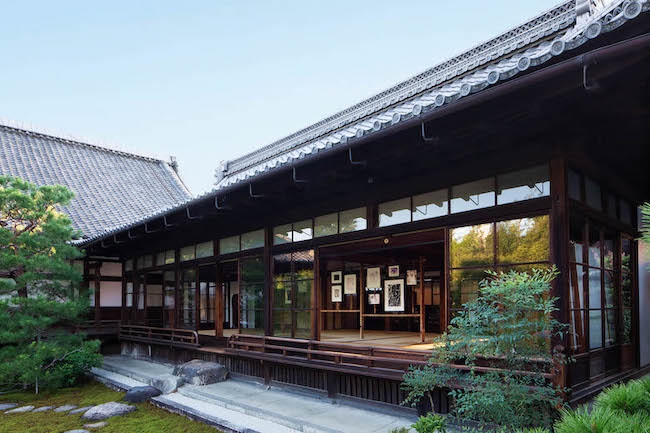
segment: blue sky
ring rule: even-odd
[[[122,149],[161,156],[175,155],[187,185],[195,195],[212,187],[214,170],[221,160],[233,159],[317,121],[517,25],[557,4],[559,0],[386,1],[382,0],[274,1],[237,0],[187,1],[124,1],[96,2],[4,0],[2,9],[0,85],[0,117],[106,143],[120,145]]]

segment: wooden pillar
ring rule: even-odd
[[[200,283],[200,269],[198,265],[196,265],[192,268],[195,270],[195,303],[194,307],[195,313],[195,330],[198,332],[200,328],[200,310],[201,306]]]
[[[314,250],[314,278],[313,287],[311,295],[311,338],[314,340],[320,340],[320,291],[321,287],[320,280],[320,267],[319,250],[317,246]]]
[[[264,273],[264,286],[263,290],[264,308],[264,334],[270,336],[273,334],[272,321],[273,289],[273,259],[272,254],[273,232],[271,226],[266,226],[264,229],[264,249],[263,253]],[[241,283],[240,285],[240,305],[241,303]]]
[[[449,230],[446,226],[444,229],[444,262],[442,272],[444,275],[444,279],[441,274],[440,289],[441,294],[440,305],[441,314],[440,323],[441,333],[446,332],[449,322],[450,290],[449,254],[450,250],[449,239]],[[443,281],[444,283],[444,297],[443,294]]]
[[[215,311],[214,315],[215,323],[215,337],[223,337],[224,308],[223,285],[222,269],[220,265],[216,263],[215,268],[216,275],[215,280],[215,303],[214,307]]]
[[[419,283],[420,291],[420,303],[419,301],[420,309],[420,330],[421,342],[425,342],[425,335],[426,333],[425,328],[424,295],[424,258],[420,256],[419,261],[419,274],[420,285]]]
[[[559,273],[552,286],[552,296],[559,298],[559,310],[556,318],[562,323],[569,323],[569,292],[568,267],[569,227],[569,215],[567,191],[567,165],[566,160],[555,145],[553,158],[550,163],[551,195],[552,202],[550,220],[550,255],[551,263],[557,267]],[[567,385],[566,365],[563,365],[561,370],[556,372],[556,376],[560,383],[556,384],[563,388]],[[555,337],[552,343],[552,347],[563,346],[565,351],[568,346],[568,336],[562,338]]]
[[[364,339],[364,321],[365,299],[366,299],[365,295],[365,291],[366,273],[365,268],[362,264],[360,267],[360,272],[359,281],[360,283],[358,299],[359,303],[359,311],[360,339]]]
[[[175,249],[174,254],[175,254],[174,267],[176,287],[175,288],[175,297],[174,312],[175,312],[173,321],[172,328],[179,328],[180,326],[181,315],[180,304],[180,298],[182,287],[182,279],[180,265],[180,254],[178,249]]]
[[[125,323],[126,299],[126,285],[127,283],[125,265],[125,261],[122,261],[122,300],[120,312],[120,319],[122,323]]]
[[[95,301],[94,314],[94,320],[98,323],[101,319],[101,307],[100,303],[101,277],[101,262],[98,262],[95,268],[94,283],[95,287],[94,296]]]

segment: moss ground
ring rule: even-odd
[[[110,418],[107,426],[96,431],[103,433],[218,433],[216,429],[199,422],[193,421],[181,415],[170,413],[149,403],[136,404],[138,410],[125,416]],[[73,404],[80,407],[95,405],[112,401],[121,401],[124,393],[114,391],[99,383],[90,382],[78,387],[60,390],[54,393],[35,395],[31,393],[14,393],[0,396],[0,403],[18,403],[22,405],[33,405],[37,407],[48,406],[59,406],[65,404]],[[69,430],[82,428],[83,424],[94,421],[81,420],[81,414],[71,415],[49,411],[37,413],[0,414],[0,433],[62,433]]]

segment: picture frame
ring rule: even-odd
[[[378,305],[382,302],[380,301],[381,297],[379,292],[378,292],[374,293],[369,293],[368,296],[368,304],[371,305]]]
[[[417,270],[413,269],[411,270],[407,270],[406,273],[407,277],[406,279],[406,283],[407,285],[414,286],[418,284],[417,281]]]
[[[366,269],[366,288],[373,288],[373,289],[382,287],[381,280],[381,267],[374,267]]]
[[[331,273],[331,283],[334,284],[342,284],[343,280],[343,271],[334,271],[332,272]]]
[[[356,295],[357,293],[357,275],[355,274],[346,274],[344,277],[343,295]]]
[[[405,290],[404,279],[384,280],[384,289],[385,293],[384,300],[384,311],[389,312],[403,312],[405,309]]]
[[[391,277],[398,277],[400,274],[400,266],[398,265],[392,265],[388,267],[388,276]]]
[[[342,302],[343,300],[343,293],[342,286],[340,285],[332,285],[331,288],[331,301],[334,302]]]

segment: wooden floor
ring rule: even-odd
[[[325,342],[346,343],[364,346],[382,346],[424,350],[432,350],[437,344],[433,341],[441,334],[430,333],[426,334],[424,343],[421,340],[420,332],[390,331],[365,331],[363,340],[361,339],[358,330],[323,330],[321,333],[321,341]]]
[[[358,330],[345,329],[345,330],[322,330],[320,342],[343,343],[364,346],[370,346],[381,347],[379,346],[404,348],[422,350],[431,350],[436,346],[440,344],[434,341],[440,334],[432,333],[427,333],[423,343],[419,332],[394,331],[365,331],[363,340],[360,338]],[[228,337],[237,333],[237,329],[223,329],[223,336]],[[197,333],[204,335],[214,336],[215,330],[201,330]]]

